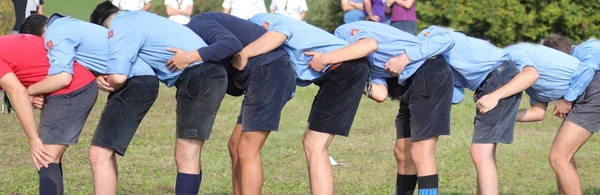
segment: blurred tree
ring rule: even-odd
[[[12,29],[15,21],[15,18],[12,1],[8,0],[0,0],[0,36],[5,35],[11,34],[12,33]]]

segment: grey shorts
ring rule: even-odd
[[[476,109],[476,115],[474,121],[474,131],[472,139],[472,143],[504,143],[509,144],[513,142],[514,137],[513,133],[522,93],[518,93],[514,95],[500,100],[495,108],[485,114],[480,114],[478,109]],[[511,61],[505,61],[495,69],[491,71],[475,92],[474,97],[474,101],[477,102],[479,98],[491,93],[505,85],[516,76],[519,72],[515,64]]]
[[[242,124],[242,131],[265,130],[276,131],[279,126],[281,116],[281,112],[284,106],[292,97],[295,90],[296,81],[295,72],[287,55],[267,64],[259,67],[253,70],[246,82],[242,85],[245,92],[237,124]]]
[[[124,156],[127,149],[140,123],[157,98],[159,89],[158,80],[157,76],[135,76],[128,79],[120,89],[114,92],[109,94],[107,102],[101,115],[100,120],[91,141],[91,145],[113,149],[119,155]]]
[[[97,98],[98,92],[97,86],[95,82],[91,82],[83,87],[67,94],[55,95],[50,96],[45,99],[45,104],[42,113],[40,124],[39,136],[44,144],[69,145],[73,145],[77,143],[81,132],[90,112],[95,104]]]
[[[589,131],[593,133],[598,133],[600,126],[600,73],[597,72],[593,78],[591,82],[587,87],[582,95],[578,97],[566,119],[567,120],[576,124]]]
[[[176,83],[177,90],[176,94],[177,106],[176,111],[177,115],[176,126],[176,134],[177,138],[207,140],[210,136],[216,115],[226,91],[228,82],[227,73],[225,67],[221,64],[209,62],[204,63],[185,69],[178,79]]]

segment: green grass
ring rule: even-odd
[[[398,106],[397,102],[388,101],[380,104],[365,99],[361,103],[349,138],[339,137],[335,138],[329,150],[331,155],[337,160],[345,163],[342,167],[334,167],[337,194],[393,194],[396,168],[393,152],[395,137],[394,119]],[[176,169],[173,161],[175,117],[174,90],[162,87],[159,98],[142,123],[125,157],[118,157],[120,176],[118,194],[173,194]],[[514,143],[510,145],[500,145],[498,149],[498,163],[501,194],[556,194],[554,175],[547,161],[547,153],[561,121],[548,114],[545,121],[536,123],[517,124]],[[316,87],[298,88],[296,96],[284,109],[279,132],[271,134],[262,152],[265,170],[264,194],[309,194],[308,174],[300,140],[303,133]],[[467,97],[464,102],[452,107],[452,135],[440,138],[437,150],[437,160],[440,177],[441,194],[475,194],[476,174],[469,155],[469,150],[474,112],[474,103]],[[37,194],[37,174],[30,159],[27,141],[14,115],[0,117],[1,133],[0,144],[0,194]],[[227,141],[239,112],[241,98],[226,97],[218,114],[211,138],[206,144],[202,154],[204,180],[200,190],[202,194],[231,194],[230,163],[227,147]],[[105,102],[106,94],[102,92],[83,131],[78,145],[69,148],[63,159],[65,174],[65,194],[91,194],[93,189],[90,166],[87,162],[87,149]],[[600,194],[600,170],[598,165],[600,158],[600,137],[594,136],[579,152],[577,157],[586,194]],[[59,12],[87,21],[92,10],[101,0],[55,0],[46,2],[46,15]],[[161,0],[154,0],[153,4],[163,4]],[[526,105],[528,101],[525,97],[521,105]]]
[[[392,194],[394,189],[396,164],[393,155],[393,147],[395,139],[394,118],[397,111],[397,102],[376,103],[363,98],[349,138],[336,137],[329,150],[332,156],[345,164],[335,168],[336,194]],[[162,87],[157,101],[142,123],[125,157],[118,157],[120,171],[119,194],[173,194],[176,169],[173,158],[175,117],[174,89]],[[546,120],[538,123],[520,124],[516,125],[515,142],[511,145],[500,145],[497,152],[501,194],[555,194],[554,175],[547,161],[547,154],[556,131],[561,121],[548,115]],[[295,98],[289,102],[283,111],[280,131],[271,134],[262,152],[265,169],[264,194],[309,194],[309,186],[306,164],[300,140],[303,133],[312,100],[317,88],[313,86],[306,88],[298,88]],[[442,137],[439,142],[437,156],[442,194],[475,194],[475,171],[469,156],[469,147],[471,139],[474,103],[467,98],[464,103],[452,107],[452,136]],[[14,114],[0,117],[3,135],[0,140],[0,194],[33,194],[37,192],[37,173],[31,165],[27,142]],[[227,147],[227,141],[236,120],[241,98],[226,97],[218,114],[211,138],[205,146],[202,156],[204,179],[201,189],[201,194],[227,194],[231,193],[230,164]],[[64,156],[65,182],[65,194],[91,194],[93,189],[90,166],[87,162],[87,148],[105,102],[106,94],[102,92],[84,128],[78,145],[70,148]],[[594,136],[581,150],[577,156],[586,194],[600,194],[600,182],[598,164],[600,157],[600,137]]]

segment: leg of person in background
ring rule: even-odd
[[[559,130],[553,143],[549,157],[550,163],[558,179],[560,188],[559,192],[562,194],[583,194],[583,190],[580,178],[578,174],[575,166],[571,163],[574,155],[588,139],[592,136],[592,132],[591,132],[576,124],[567,120],[565,120]]]
[[[414,194],[417,182],[417,171],[415,165],[413,161],[410,153],[411,149],[411,142],[410,138],[399,138],[396,142],[394,152],[397,162],[397,170],[396,193],[398,195],[410,195]]]
[[[238,167],[239,162],[238,161],[238,156],[237,151],[239,140],[241,136],[242,130],[242,125],[238,123],[236,125],[228,142],[228,146],[232,163],[232,181],[233,191],[234,195],[238,195],[241,194],[241,171]]]

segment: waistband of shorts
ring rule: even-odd
[[[498,66],[489,73],[488,74],[485,79],[486,80],[503,72],[510,69],[512,67],[516,69],[516,66],[512,61],[508,60],[506,61],[504,61]]]
[[[157,76],[151,75],[142,75],[138,76],[134,76],[130,78],[126,81],[126,84],[131,83],[143,83],[141,84],[148,83],[153,84],[158,81],[158,80]]]
[[[75,96],[83,91],[87,90],[89,88],[97,85],[95,81],[95,80],[92,81],[87,84],[77,89],[67,93],[63,94],[55,94],[47,97],[52,97],[61,95],[71,97]]]

